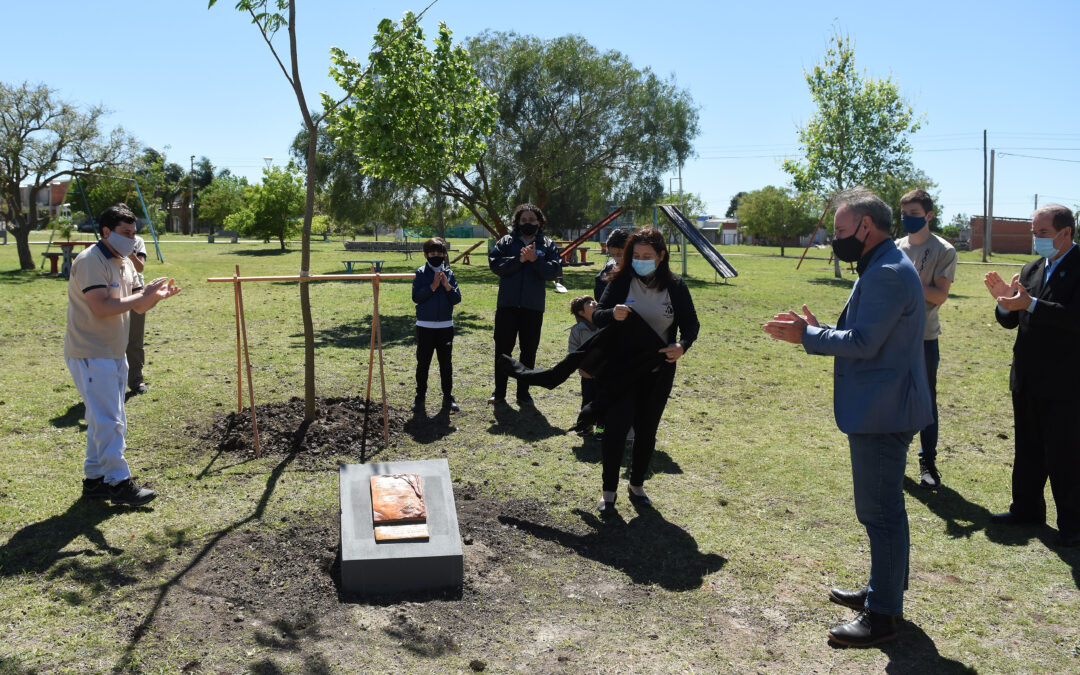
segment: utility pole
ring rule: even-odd
[[[195,194],[194,179],[193,166],[195,155],[190,156],[191,166],[189,175],[190,177],[190,188],[189,219],[191,234],[195,234],[195,225],[194,204]]]
[[[1036,193],[1034,197],[1034,210],[1037,211],[1038,209],[1038,194]]]
[[[992,251],[991,240],[992,234],[993,212],[994,176],[994,167],[996,150],[991,150],[990,155],[989,176],[988,205],[984,230],[985,235],[984,240],[983,259],[986,260],[988,256],[992,256]]]
[[[987,216],[988,194],[988,188],[987,179],[988,175],[987,160],[987,130],[984,129],[983,136],[984,166],[983,197],[984,233],[984,242],[982,262],[987,262],[987,244],[986,246],[988,232],[987,227],[988,220]]]

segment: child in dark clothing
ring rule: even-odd
[[[570,330],[568,345],[568,352],[572,353],[579,350],[583,344],[597,333],[599,329],[591,323],[593,312],[597,304],[593,297],[585,295],[574,298],[570,305],[570,311],[576,317],[577,322]],[[579,368],[578,372],[581,377],[581,386],[582,408],[593,402],[596,394],[595,390],[596,386],[593,374]],[[602,438],[603,428],[598,426],[595,431],[596,438]]]
[[[594,298],[598,299],[602,298],[605,289],[610,281],[616,274],[623,258],[625,246],[630,234],[627,229],[614,229],[609,234],[606,241],[606,246],[610,259],[595,277],[594,288]]]
[[[416,270],[411,297],[416,305],[417,362],[416,371],[416,395],[412,409],[418,413],[424,411],[428,375],[433,352],[438,355],[442,394],[442,410],[455,411],[461,410],[452,394],[452,355],[453,331],[452,308],[462,299],[454,274],[446,264],[447,248],[445,241],[433,237],[423,244],[423,250],[427,263]]]

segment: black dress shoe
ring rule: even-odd
[[[837,604],[857,610],[862,611],[865,607],[867,595],[867,590],[865,587],[858,590],[847,590],[839,588],[831,588],[828,594],[829,600]]]
[[[1005,525],[1030,526],[1045,525],[1045,519],[1039,519],[1019,516],[1011,512],[1005,512],[992,515],[990,519],[992,524]]]
[[[651,506],[652,504],[651,500],[648,496],[643,494],[641,495],[636,494],[628,487],[628,494],[631,504],[643,506]]]
[[[827,637],[834,642],[842,645],[854,647],[866,647],[892,640],[897,637],[897,631],[895,617],[873,611],[869,609],[863,609],[852,621],[830,629]]]
[[[442,409],[452,412],[460,412],[460,407],[453,396],[444,396],[442,403]]]

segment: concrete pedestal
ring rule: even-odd
[[[366,594],[404,593],[458,587],[463,583],[463,556],[448,462],[444,459],[432,460],[342,465],[339,471],[341,514],[341,581],[344,592]],[[411,473],[421,474],[430,536],[428,541],[375,542],[370,483],[371,475]]]

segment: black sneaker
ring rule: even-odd
[[[112,502],[138,506],[145,504],[156,498],[157,494],[155,491],[138,486],[133,479],[129,478],[114,485],[110,485],[106,484],[107,496]]]
[[[442,408],[451,412],[460,412],[460,406],[456,401],[453,396],[443,396]]]
[[[421,396],[416,396],[412,405],[410,409],[414,412],[423,412],[425,408],[425,397]]]
[[[941,476],[937,469],[935,460],[931,459],[919,459],[920,473],[920,486],[929,489],[935,489],[941,486]]]
[[[104,481],[104,477],[92,478],[94,479],[86,478],[82,480],[82,498],[87,499],[101,499],[109,497],[108,486]]]
[[[144,383],[139,383],[137,386],[131,387],[131,395],[139,395],[148,393],[149,389],[148,385]]]

